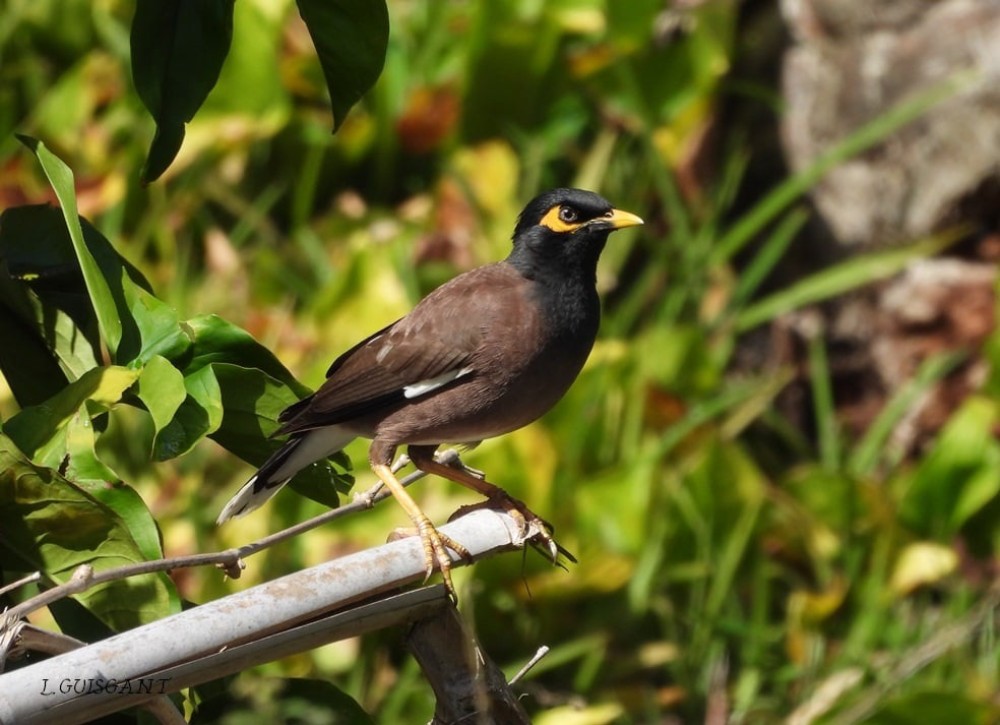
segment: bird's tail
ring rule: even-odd
[[[230,519],[242,516],[260,507],[286,484],[298,471],[316,461],[329,456],[339,451],[356,436],[335,425],[295,435],[269,457],[260,468],[225,505],[217,519],[217,524],[221,524]]]

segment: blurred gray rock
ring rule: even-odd
[[[793,170],[802,170],[826,149],[900,101],[964,72],[968,79],[961,91],[865,154],[847,162],[830,172],[813,191],[812,198],[838,246],[883,245],[924,235],[960,220],[995,229],[1000,210],[1000,0],[782,0],[781,9],[795,42],[784,58],[783,82],[786,105],[782,133],[787,158]]]

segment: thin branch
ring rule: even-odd
[[[371,508],[376,504],[390,497],[391,493],[379,483],[366,491],[355,496],[352,502],[240,547],[222,551],[153,560],[96,572],[88,565],[79,566],[69,581],[47,590],[9,609],[8,614],[17,618],[22,618],[61,599],[81,593],[97,585],[141,575],[168,571],[176,569],[212,565],[220,567],[232,578],[238,578],[243,566],[243,559],[286,540],[341,517]],[[440,455],[439,460],[449,465],[462,465],[456,451],[448,449]],[[408,486],[427,475],[418,469],[399,481],[404,486]],[[395,465],[405,465],[405,459]]]
[[[26,585],[40,581],[42,577],[40,572],[36,571],[28,575],[6,585],[0,588],[0,596],[7,594],[9,592]]]
[[[509,685],[514,685],[521,679],[539,662],[549,653],[550,649],[547,645],[542,645],[536,652],[534,656],[524,665],[519,670],[509,681]]]

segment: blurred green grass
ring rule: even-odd
[[[903,267],[949,242],[943,238],[852,261],[764,297],[759,288],[801,230],[805,212],[793,205],[815,177],[790,179],[751,212],[734,218],[732,204],[753,148],[735,128],[713,175],[691,182],[689,161],[719,112],[738,53],[739,19],[735,5],[715,0],[684,11],[655,2],[501,0],[474,3],[390,1],[392,30],[385,72],[375,88],[332,137],[322,78],[305,30],[286,1],[240,0],[231,57],[165,180],[143,189],[137,176],[153,127],[129,86],[127,41],[131,4],[122,0],[10,2],[0,24],[0,208],[45,198],[44,183],[10,138],[14,130],[39,136],[73,166],[83,212],[185,317],[213,311],[248,329],[312,387],[334,355],[404,312],[423,294],[460,270],[505,256],[515,215],[530,196],[549,185],[585,185],[648,219],[642,231],[616,235],[602,259],[599,281],[607,301],[602,337],[576,386],[545,420],[469,453],[465,459],[554,523],[559,540],[581,560],[566,573],[535,557],[504,556],[458,574],[463,607],[487,652],[513,673],[543,643],[554,649],[525,681],[539,723],[696,721],[721,697],[733,722],[778,722],[797,711],[808,722],[925,722],[936,711],[983,723],[997,717],[1000,657],[996,629],[1000,457],[994,383],[962,403],[923,458],[903,459],[885,445],[888,431],[920,389],[943,376],[955,360],[934,358],[861,440],[850,440],[838,422],[821,337],[808,350],[816,436],[794,428],[773,405],[790,371],[729,372],[740,332]],[[318,505],[286,492],[260,513],[220,532],[211,522],[222,503],[252,470],[210,443],[173,463],[150,464],[151,430],[142,415],[121,410],[101,444],[117,470],[139,489],[161,526],[168,556],[242,543],[318,512]],[[425,721],[434,707],[424,681],[391,631],[278,662],[242,676],[242,692],[251,700],[258,677],[330,677],[381,721]],[[175,576],[183,597],[200,602],[348,551],[380,543],[404,519],[397,507],[387,505],[253,558],[243,579],[229,583],[213,571],[189,571]],[[437,522],[471,499],[450,483],[425,481],[418,499]],[[925,100],[846,144],[848,154],[922,111]],[[374,482],[364,466],[364,443],[351,446],[360,491]],[[739,269],[731,259],[752,239],[759,246]]]

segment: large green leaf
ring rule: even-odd
[[[96,437],[93,423],[84,405],[69,421],[66,430],[66,447],[68,464],[63,475],[112,510],[119,516],[144,557],[151,560],[163,557],[158,527],[145,503],[136,491],[124,481],[98,457],[96,450]]]
[[[42,404],[25,408],[4,424],[4,433],[11,438],[22,451],[37,463],[58,467],[67,453],[66,428],[71,420],[84,405],[91,404],[98,411],[108,409],[120,401],[124,392],[138,379],[139,371],[116,366],[108,366],[93,369]]]
[[[59,209],[46,204],[17,207],[5,210],[0,216],[0,257],[9,275],[3,283],[3,294],[22,323],[32,328],[69,376],[74,380],[97,364],[100,354],[100,336],[94,311],[67,226]],[[86,241],[90,226],[81,219],[81,228]],[[87,247],[93,252],[94,245],[88,241]]]
[[[384,65],[389,33],[388,11],[384,0],[295,0],[315,46],[330,94],[335,131],[341,126],[349,110],[376,81]]]
[[[118,253],[107,239],[83,217],[75,217],[87,259],[93,264],[92,275],[99,278],[99,285],[108,295],[98,304],[95,300],[73,239],[73,232],[56,209],[45,204],[11,209],[4,212],[0,244],[0,255],[7,262],[11,275],[24,284],[40,300],[41,310],[32,314],[30,301],[19,303],[20,317],[28,322],[40,318],[41,334],[65,370],[74,378],[97,364],[98,344],[94,330],[94,310],[106,305],[112,306],[117,326],[117,341],[114,345],[105,337],[114,360],[121,363],[143,362],[158,354],[171,358],[179,356],[190,346],[190,336],[171,307],[154,296],[149,283],[141,273]],[[98,320],[102,336],[107,333]]]
[[[154,429],[153,457],[159,460],[160,446],[163,431],[171,422],[187,396],[183,374],[166,359],[158,355],[151,358],[143,367],[139,379],[137,393],[152,418]]]
[[[0,372],[11,390],[19,406],[23,407],[40,403],[55,394],[69,382],[52,352],[52,345],[44,338],[43,329],[34,320],[33,310],[37,301],[31,299],[28,291],[20,284],[4,274],[0,264]]]
[[[186,376],[183,380],[186,396],[167,425],[160,430],[155,438],[153,455],[155,460],[167,460],[185,453],[204,437],[216,431],[222,423],[223,415],[221,391],[212,366],[205,366]]]
[[[98,365],[101,357],[100,338],[96,317],[67,226],[59,209],[46,204],[9,208],[0,217],[0,259],[7,274],[0,277],[0,302],[10,314],[0,325],[0,363],[22,407],[37,404],[54,395],[70,380],[74,380]],[[104,239],[85,219],[79,218],[86,245],[102,275],[110,268],[118,274],[123,267],[141,284],[147,284],[138,271],[119,258]],[[60,373],[50,372],[54,365]]]
[[[191,120],[217,81],[229,49],[232,37],[234,0],[143,0],[137,4],[131,31],[131,57],[133,77],[139,96],[157,123],[157,130],[141,175],[142,181],[148,183],[158,178],[173,160],[183,141],[186,123]]]
[[[187,376],[208,364],[222,362],[235,364],[244,367],[254,367],[288,386],[300,398],[311,392],[308,388],[299,383],[274,354],[255,339],[246,331],[214,314],[196,316],[187,321],[186,325],[194,341],[184,360],[178,363]]]
[[[967,520],[1000,494],[1000,447],[995,438],[994,432],[1000,415],[995,401],[980,397],[970,397],[949,420],[929,454],[921,461],[902,502],[900,514],[904,521],[922,535],[946,540],[953,536]]]
[[[190,346],[192,341],[189,331],[181,323],[175,310],[150,292],[132,283],[126,272],[122,270],[121,287],[125,304],[127,305],[130,325],[134,325],[138,338],[138,349],[129,349],[123,362],[136,363],[144,363],[157,355],[172,359],[181,356]]]
[[[143,561],[144,556],[122,520],[114,511],[50,468],[35,465],[26,460],[10,439],[0,434],[0,561],[6,570],[39,570],[48,581],[58,584],[68,581],[77,567],[88,564],[97,572]],[[176,611],[177,598],[169,579],[163,575],[146,575],[100,585],[76,596],[91,612],[113,629],[120,631],[164,617]]]
[[[166,425],[158,424],[153,456],[158,460],[170,459],[191,449],[202,438],[207,435],[244,460],[259,466],[281,444],[268,438],[278,429],[278,416],[284,409],[311,391],[297,381],[275,356],[244,330],[215,315],[202,315],[184,324],[194,343],[173,363],[182,371],[186,395]],[[308,467],[297,476],[290,485],[299,493],[328,506],[338,506],[337,490],[346,491],[353,482],[350,476],[337,472],[327,460]],[[155,363],[159,369],[149,374],[157,378],[174,376],[160,363]],[[334,459],[345,469],[351,464],[341,453]],[[150,400],[147,405],[162,406],[161,421],[166,417],[166,406],[161,402]],[[164,385],[176,388],[176,382],[164,381]],[[171,393],[172,403],[176,401],[176,391]],[[140,398],[145,399],[140,382]]]
[[[98,457],[96,450],[96,434],[94,421],[85,405],[81,405],[66,422],[65,431],[65,463],[60,472],[69,479],[85,487],[91,484],[101,486],[106,484],[113,485],[120,483],[121,479],[111,468]]]
[[[57,196],[84,282],[96,315],[101,334],[112,353],[117,350],[123,336],[122,321],[110,287],[84,237],[84,230],[78,215],[72,170],[39,141],[28,136],[18,135],[18,139],[35,154]]]

